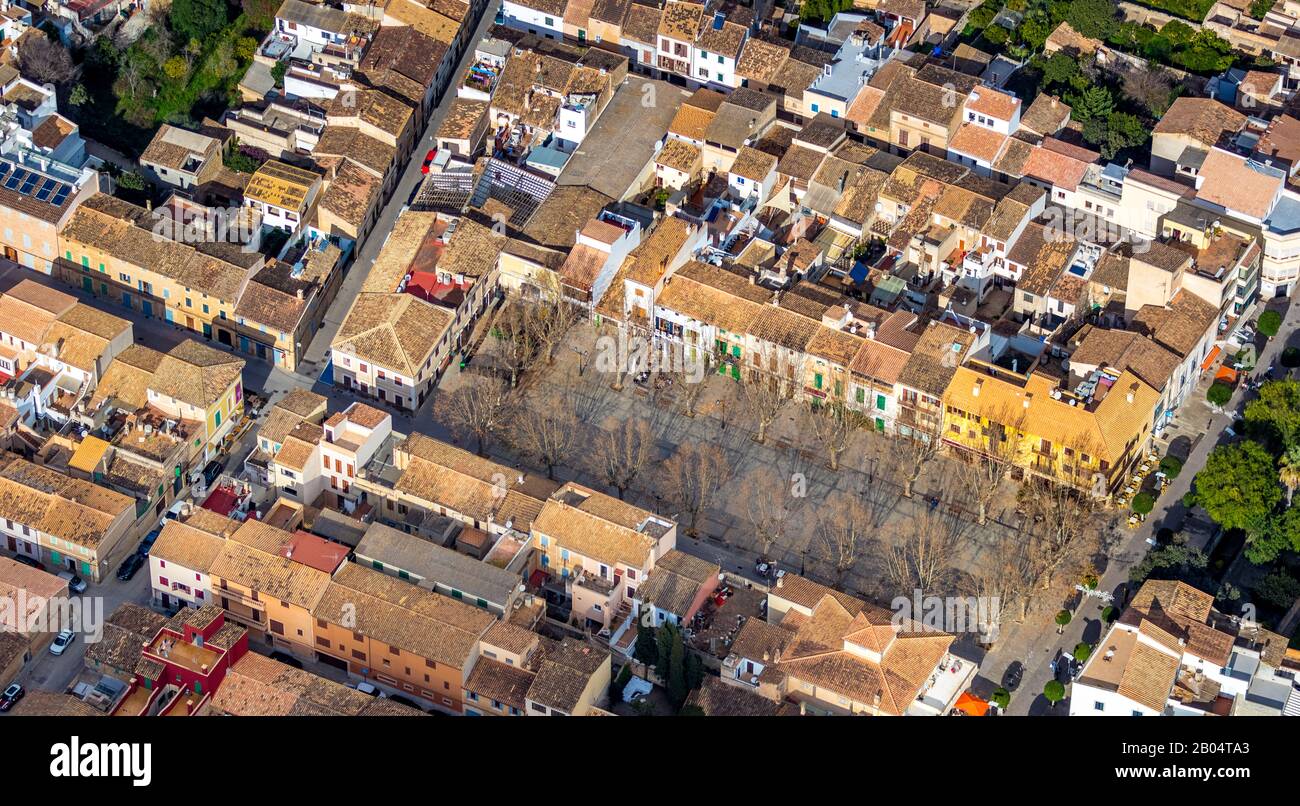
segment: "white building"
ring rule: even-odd
[[[1285,638],[1213,611],[1214,596],[1177,581],[1147,581],[1089,658],[1079,678],[1073,683],[1069,709],[1070,716],[1231,715],[1280,714],[1289,707],[1300,708],[1300,689],[1295,688],[1293,669],[1284,668]]]

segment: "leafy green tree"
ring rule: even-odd
[[[1263,578],[1254,588],[1254,592],[1259,599],[1267,603],[1284,610],[1290,608],[1300,596],[1300,582],[1280,567]]]
[[[1250,5],[1248,11],[1249,16],[1257,20],[1263,20],[1267,13],[1272,10],[1276,0],[1253,0]]]
[[[680,708],[689,694],[685,666],[685,652],[681,632],[674,627],[671,631],[672,641],[667,679],[667,690],[669,698],[675,708]]]
[[[1265,310],[1258,318],[1256,331],[1269,338],[1276,336],[1280,329],[1282,322],[1282,317],[1276,310]]]
[[[1089,87],[1080,94],[1073,97],[1073,116],[1086,124],[1091,121],[1107,121],[1114,110],[1114,100],[1109,90],[1105,86],[1094,85]]]
[[[186,39],[196,39],[203,42],[227,26],[229,22],[229,6],[225,0],[173,0],[169,16],[169,21],[172,28]]]
[[[1278,460],[1279,470],[1279,479],[1287,491],[1287,506],[1290,507],[1295,489],[1300,486],[1300,445],[1290,445]]]
[[[69,97],[69,103],[80,108],[90,100],[89,95],[84,85],[79,83],[74,86],[71,91]]]
[[[1077,61],[1065,53],[1059,51],[1043,62],[1043,79],[1048,86],[1065,85],[1073,78],[1079,74],[1079,67]]]
[[[1136,513],[1143,515],[1149,514],[1153,510],[1155,502],[1154,496],[1147,492],[1140,492],[1132,499],[1132,510]]]
[[[1217,381],[1211,385],[1207,391],[1206,396],[1207,401],[1216,406],[1221,407],[1229,402],[1232,396],[1232,387],[1225,383]]]
[[[173,56],[163,63],[163,71],[166,76],[174,81],[182,81],[189,75],[189,67],[184,58],[180,56]]]
[[[1000,710],[1005,711],[1009,707],[1010,693],[1006,688],[998,688],[992,694],[989,701]]]
[[[1062,633],[1064,627],[1070,623],[1072,619],[1072,615],[1069,610],[1061,609],[1055,617],[1055,622],[1058,627],[1058,634]]]
[[[1117,25],[1116,14],[1116,6],[1107,0],[1072,0],[1064,6],[1064,20],[1083,36],[1092,38],[1105,39],[1113,32]]]
[[[1265,383],[1259,388],[1259,396],[1247,403],[1244,414],[1245,423],[1249,433],[1256,438],[1264,441],[1280,453],[1290,446],[1300,443],[1300,381],[1284,379]]]
[[[691,653],[686,656],[685,665],[686,686],[688,691],[692,691],[700,687],[704,678],[704,670],[703,663],[699,655],[695,653]]]
[[[634,657],[639,661],[648,666],[656,666],[658,658],[658,646],[654,627],[643,625],[638,627],[634,649]]]
[[[235,44],[235,54],[241,62],[251,61],[255,56],[258,45],[257,39],[250,37],[240,37]]]
[[[1281,513],[1270,516],[1261,531],[1249,534],[1244,552],[1247,559],[1254,564],[1263,565],[1273,562],[1285,551],[1300,551],[1300,509],[1288,508]]]
[[[672,649],[674,628],[671,623],[666,623],[655,630],[656,642],[656,661],[655,668],[661,678],[666,682],[668,678]]]
[[[1260,530],[1282,497],[1273,459],[1261,445],[1251,441],[1216,447],[1208,457],[1204,467],[1195,477],[1195,500],[1215,522],[1227,529],[1242,529],[1252,533]]]
[[[1074,649],[1072,654],[1075,660],[1081,663],[1086,663],[1092,652],[1092,648],[1087,642],[1080,642]]]
[[[1046,683],[1043,690],[1043,695],[1049,702],[1053,708],[1064,698],[1065,694],[1064,686],[1060,681],[1053,679]]]
[[[1199,578],[1208,564],[1208,557],[1200,550],[1186,545],[1185,540],[1153,549],[1146,554],[1141,562],[1131,568],[1129,574],[1130,581],[1136,584],[1148,578],[1173,578],[1188,581],[1194,578]]]
[[[1179,476],[1183,467],[1183,462],[1175,456],[1167,455],[1160,461],[1159,470],[1171,481]]]
[[[623,693],[632,676],[632,671],[630,665],[625,664],[621,669],[619,673],[611,684],[610,693],[611,701],[616,702],[621,701]]]

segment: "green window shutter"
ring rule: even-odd
[[[371,563],[373,568],[377,570],[383,570],[384,566],[382,562],[376,560]]]
[[[91,565],[87,562],[84,561],[81,563],[82,573],[88,576],[91,574]]]
[[[856,401],[860,404],[864,404],[865,400],[865,390],[859,387],[856,391]]]
[[[878,394],[876,398],[876,408],[883,411],[886,407],[886,399],[884,395]]]
[[[836,380],[834,384],[834,392],[836,396],[841,396],[843,391],[843,384],[842,380]]]
[[[734,357],[739,358],[741,355],[741,349],[739,345],[734,345],[732,348],[732,353]]]
[[[885,429],[885,421],[881,418],[876,418],[875,422],[876,430],[879,432],[883,432]]]
[[[60,552],[55,551],[51,551],[51,558],[54,564],[61,565],[62,561],[62,556]]]
[[[815,373],[814,380],[814,387],[819,390],[822,388],[823,380],[823,376],[819,373]]]

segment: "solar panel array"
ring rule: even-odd
[[[5,188],[56,206],[62,205],[73,190],[72,186],[41,174],[16,166],[8,160],[0,159],[0,183]]]

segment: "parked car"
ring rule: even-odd
[[[216,460],[211,460],[204,468],[202,472],[205,485],[210,488],[223,471],[223,467],[220,461]]]
[[[425,710],[424,707],[419,704],[411,698],[398,694],[388,697],[392,701],[421,711]]]
[[[50,645],[49,650],[50,654],[57,656],[61,656],[67,649],[75,639],[75,634],[73,631],[64,629],[58,633]]]
[[[156,529],[149,532],[142,540],[136,552],[142,557],[147,557],[153,545],[156,541],[162,530]]]
[[[431,166],[437,155],[437,147],[429,150],[422,164],[422,174],[429,174],[431,170]]]
[[[130,580],[145,562],[145,556],[137,552],[129,555],[119,568],[117,575],[117,579],[124,582]]]
[[[44,570],[43,564],[33,558],[19,554],[13,558],[17,562],[39,570]]]
[[[303,665],[301,661],[289,654],[279,651],[271,651],[270,658],[297,669],[302,669]]]
[[[87,588],[87,584],[78,576],[69,571],[61,571],[56,575],[61,579],[66,581],[71,592],[78,594],[84,593]]]
[[[364,694],[374,697],[385,699],[386,695],[372,683],[364,681],[354,683],[350,682],[346,684],[349,688],[352,688]]]
[[[9,710],[19,701],[23,698],[25,691],[21,685],[14,683],[6,688],[0,696],[0,712],[5,712]]]
[[[1003,686],[1008,692],[1012,692],[1016,690],[1020,684],[1023,676],[1024,668],[1024,664],[1019,661],[1013,661],[1007,668],[1003,678]]]

